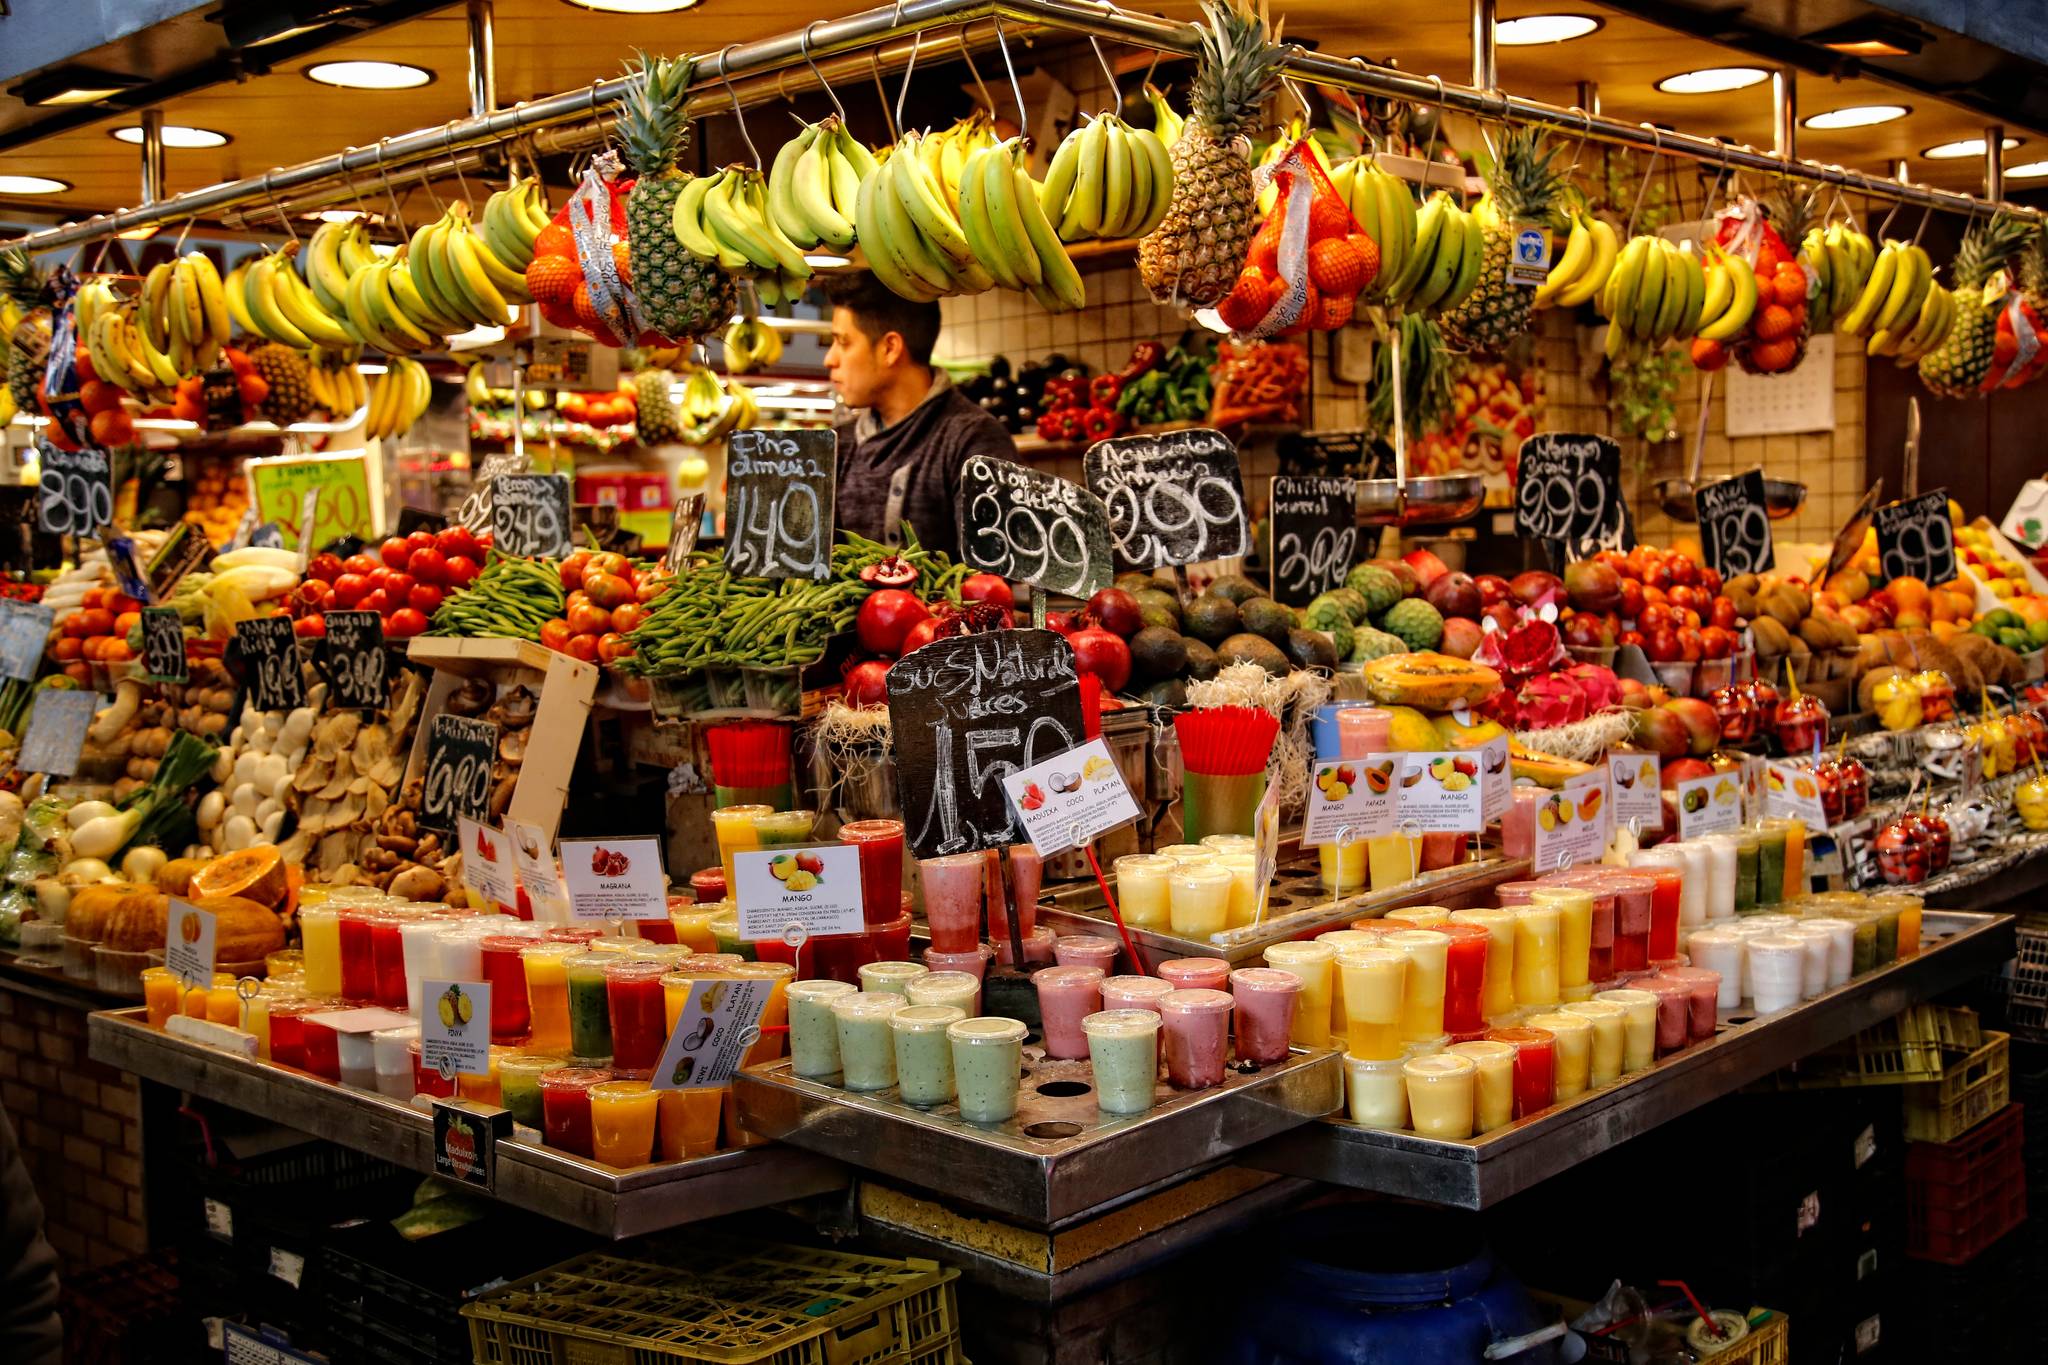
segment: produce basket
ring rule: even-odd
[[[1759,1325],[1753,1320],[1750,1334],[1727,1348],[1702,1359],[1698,1365],[1785,1365],[1789,1358],[1789,1319],[1783,1314],[1769,1313],[1767,1320]]]
[[[1944,1144],[1916,1142],[1909,1145],[1906,1167],[1906,1255],[1952,1265],[1964,1264],[2024,1219],[2026,1187],[2023,1108],[2014,1103],[1960,1139]]]
[[[1954,1140],[2008,1105],[2010,1098],[2009,1034],[1987,1030],[1982,1045],[1958,1061],[1951,1058],[1939,1080],[1905,1087],[1905,1137],[1912,1141],[1944,1143]]]
[[[1922,1004],[1910,1006],[1897,1015],[1858,1032],[1843,1043],[1802,1060],[1796,1069],[1781,1073],[1780,1088],[1813,1089],[1939,1081],[1945,1074],[1944,1050],[1965,1055],[1979,1046],[1983,1038],[1975,1011]]]

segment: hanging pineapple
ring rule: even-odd
[[[0,352],[4,352],[6,387],[16,412],[38,412],[38,397],[51,336],[50,301],[47,276],[36,268],[26,250],[0,251],[0,303],[12,324],[0,329]]]
[[[639,442],[645,446],[678,441],[681,434],[671,393],[674,377],[665,369],[642,369],[632,375],[636,404],[636,425]]]
[[[1501,135],[1498,157],[1488,179],[1488,191],[1473,211],[1482,231],[1483,251],[1476,288],[1440,319],[1446,339],[1455,347],[1497,356],[1527,330],[1535,290],[1510,283],[1507,277],[1517,226],[1533,224],[1550,230],[1565,225],[1559,206],[1565,183],[1552,162],[1557,149],[1532,128],[1510,128]]]
[[[1944,342],[1920,360],[1918,370],[1922,382],[1936,394],[1958,398],[1976,396],[1990,368],[1994,352],[1996,327],[1994,302],[1987,300],[1987,284],[2018,252],[2033,229],[2029,221],[2000,213],[1984,224],[1969,226],[1949,270],[1957,315]]]
[[[1140,274],[1154,300],[1198,308],[1214,304],[1228,293],[1242,266],[1257,223],[1257,204],[1246,136],[1278,82],[1285,48],[1276,43],[1262,8],[1254,9],[1250,0],[1203,0],[1202,55],[1191,93],[1192,113],[1168,151],[1175,175],[1173,198],[1159,226],[1139,243]]]
[[[622,106],[618,125],[626,161],[637,178],[626,205],[630,283],[646,328],[676,343],[694,339],[724,324],[735,309],[735,292],[731,279],[716,262],[697,258],[678,241],[673,224],[675,203],[690,178],[677,164],[687,145],[690,125],[682,109],[694,68],[693,58],[651,58],[643,52],[631,72],[633,84]]]

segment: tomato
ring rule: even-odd
[[[443,589],[433,584],[415,583],[409,589],[405,598],[408,605],[430,616],[441,605],[444,596]]]
[[[575,591],[582,587],[586,569],[591,557],[591,552],[578,550],[574,552],[561,562],[559,570],[562,585],[566,591]]]
[[[608,573],[624,576],[631,575],[631,561],[622,553],[597,551],[590,554],[586,577],[592,573]]]
[[[366,576],[372,590],[383,590],[388,586],[393,570],[381,567]]]
[[[67,638],[83,638],[87,633],[83,628],[83,623],[81,619],[83,611],[72,613],[64,622],[61,628],[62,635]]]
[[[552,650],[561,651],[565,649],[571,637],[571,632],[568,622],[561,618],[553,618],[544,623],[540,632],[540,644]]]
[[[110,591],[102,603],[105,608],[119,615],[138,612],[143,604],[136,599],[120,592]]]
[[[395,569],[403,568],[410,553],[410,548],[403,538],[393,537],[382,542],[378,552],[384,566]]]
[[[465,526],[455,525],[443,529],[435,534],[435,547],[448,558],[461,556],[476,560],[482,557],[481,549],[475,536]]]
[[[646,611],[638,602],[630,602],[615,608],[612,612],[613,629],[622,633],[630,633],[645,619]]]
[[[380,590],[373,590],[364,597],[359,605],[360,610],[376,612],[382,616],[394,610],[397,605],[387,592]]]
[[[343,572],[342,561],[340,557],[330,552],[322,552],[312,557],[307,568],[306,578],[332,583]]]
[[[628,578],[608,572],[585,573],[584,589],[593,603],[602,608],[608,609],[636,599],[634,589]]]
[[[566,652],[580,661],[595,662],[597,657],[597,646],[598,636],[586,634],[577,634],[571,636],[566,645]]]
[[[59,639],[52,644],[50,652],[53,660],[60,663],[67,663],[82,658],[83,645],[81,640],[71,637],[65,637]]]
[[[392,612],[384,622],[384,635],[393,638],[409,638],[420,634],[427,628],[428,622],[424,613],[409,607],[405,607]]]
[[[81,653],[83,658],[88,661],[97,661],[102,658],[103,648],[107,638],[102,636],[92,636],[83,641]]]
[[[619,658],[632,654],[634,650],[632,643],[623,635],[616,632],[607,632],[598,638],[597,645],[598,656],[601,661],[608,664]]]
[[[466,556],[451,556],[446,560],[443,581],[444,585],[450,588],[463,588],[474,582],[481,572],[477,559]]]
[[[613,629],[612,614],[603,608],[587,603],[581,603],[569,609],[567,619],[568,626],[572,635],[600,635]]]
[[[423,582],[438,584],[445,582],[448,562],[444,554],[430,545],[417,549],[410,555],[406,568],[413,578]]]
[[[436,544],[435,533],[421,529],[410,533],[405,539],[405,545],[410,553],[417,553],[423,550],[435,549]]]
[[[357,609],[371,591],[371,584],[367,576],[351,571],[341,576],[333,582],[333,594],[335,602],[344,609]]]
[[[74,661],[64,665],[63,671],[66,676],[83,685],[89,685],[93,680],[92,670],[89,664],[82,661]]]
[[[118,637],[112,637],[107,640],[102,656],[103,660],[109,662],[125,662],[133,659],[135,655],[125,639]]]
[[[381,564],[378,558],[367,553],[359,553],[348,557],[343,562],[344,572],[357,574],[366,578],[380,567],[388,567]]]
[[[417,584],[416,577],[406,573],[391,573],[380,586],[391,600],[402,603]]]
[[[303,638],[323,638],[326,633],[324,616],[319,614],[308,614],[300,618],[294,625],[294,635]]]

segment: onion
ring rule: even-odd
[[[108,802],[97,800],[85,800],[74,804],[66,813],[67,825],[74,830],[79,829],[91,821],[116,814],[118,809]]]

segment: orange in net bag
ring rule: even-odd
[[[1221,320],[1240,336],[1263,338],[1337,329],[1351,320],[1359,294],[1377,278],[1380,255],[1377,244],[1361,228],[1303,139],[1269,169],[1278,192],[1274,208],[1255,234],[1238,278],[1217,308]]]

